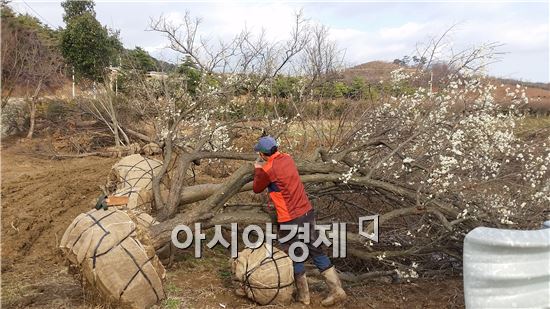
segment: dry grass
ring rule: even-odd
[[[521,121],[518,125],[516,132],[521,135],[536,132],[542,130],[550,130],[550,116],[545,117],[527,117]]]

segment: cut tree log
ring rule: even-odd
[[[125,131],[129,134],[135,137],[148,143],[154,142],[154,139],[142,133],[132,130],[128,128],[125,128]]]
[[[231,197],[238,192],[250,191],[252,187],[250,180],[252,176],[252,168],[250,163],[242,167],[236,172],[223,184],[211,184],[188,187],[183,190],[180,207],[190,203],[203,202],[192,206],[186,211],[153,227],[152,236],[155,248],[160,248],[170,240],[171,232],[175,226],[181,224],[190,225],[197,221],[210,219],[214,216],[212,210],[222,205]],[[415,215],[427,212],[435,213],[446,228],[450,226],[443,213],[456,218],[458,211],[435,201],[430,201],[430,207],[422,209],[414,207],[395,210],[381,216],[382,223],[397,216]],[[351,177],[346,183],[359,185],[376,189],[380,189],[411,200],[415,200],[417,194],[414,190],[383,181],[364,177]],[[341,173],[315,173],[300,176],[303,183],[317,183],[330,182],[339,183],[343,182]],[[342,169],[332,164],[317,164],[305,163],[298,166],[299,170],[307,173],[320,170],[329,172]],[[247,219],[243,217],[235,218],[236,222]],[[372,224],[367,227],[368,233],[372,232]],[[359,257],[365,257],[362,253]]]

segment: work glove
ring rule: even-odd
[[[96,210],[102,209],[104,210],[108,210],[108,206],[106,201],[107,197],[108,196],[103,194],[98,197],[95,207]]]
[[[257,168],[262,168],[265,163],[265,162],[262,158],[258,157],[255,161],[254,163],[254,167]]]

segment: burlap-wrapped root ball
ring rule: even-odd
[[[152,183],[154,175],[158,175],[162,166],[162,162],[158,160],[144,157],[138,154],[134,154],[123,158],[114,164],[108,177],[108,182],[107,187],[112,194],[116,196],[127,196],[129,200],[125,208],[132,210],[143,211],[150,213],[153,200]],[[167,190],[165,185],[161,182],[161,191],[163,195],[167,194]],[[168,181],[167,178],[162,181]]]
[[[148,308],[165,298],[162,282],[164,270],[153,250],[148,250],[138,239],[138,227],[125,212],[113,209],[107,210],[93,210],[79,215],[66,230],[60,242],[60,247],[68,259],[80,272],[88,285],[94,287],[107,302],[118,302],[132,308]]]
[[[293,298],[294,282],[293,261],[282,251],[273,247],[273,253],[270,257],[268,246],[265,244],[256,249],[247,248],[240,252],[237,258],[232,260],[232,267],[233,279],[238,282],[240,286],[244,291],[247,297],[262,305],[274,304],[283,305],[291,303]]]
[[[108,181],[116,183],[116,189],[121,189],[127,187],[151,188],[153,175],[159,173],[162,162],[158,160],[144,157],[138,154],[134,154],[123,158],[113,165]]]

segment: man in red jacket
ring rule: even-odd
[[[309,223],[310,240],[307,244],[309,254],[317,268],[321,271],[329,288],[329,295],[321,301],[323,306],[330,306],[345,300],[346,294],[342,288],[340,280],[335,269],[327,255],[320,249],[312,245],[318,237],[318,232],[315,228],[314,212],[301,181],[294,161],[290,155],[279,152],[277,143],[272,136],[261,137],[253,149],[258,152],[261,160],[256,160],[253,187],[254,193],[260,193],[267,188],[276,210],[279,229],[278,235],[280,239],[288,235],[291,229],[303,228],[305,223]],[[306,305],[310,303],[309,291],[303,262],[294,262],[294,272],[297,290],[297,300]],[[297,234],[289,240],[281,244],[287,253],[289,248],[292,243],[299,241]],[[297,256],[301,256],[303,252],[299,248],[295,251]]]

